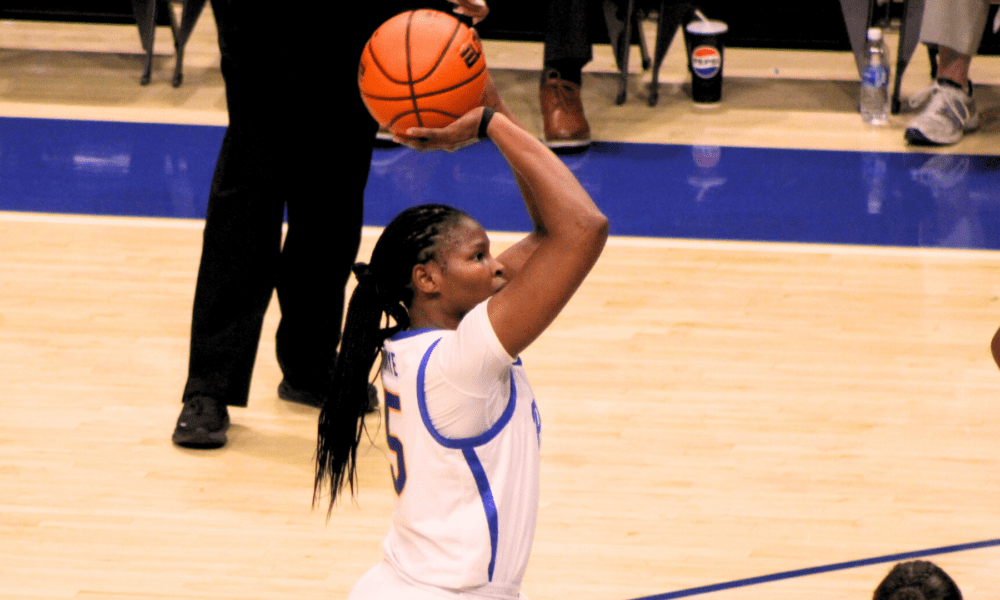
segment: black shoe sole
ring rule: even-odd
[[[227,417],[222,428],[216,431],[209,431],[204,428],[198,428],[192,431],[178,428],[174,431],[172,438],[173,443],[182,447],[196,449],[215,449],[223,447],[227,442],[227,430],[230,423]]]

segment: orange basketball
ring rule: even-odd
[[[487,74],[481,43],[473,30],[451,15],[435,10],[423,9],[401,13],[382,24],[371,37],[365,46],[359,66],[358,81],[363,101],[371,114],[381,126],[401,136],[410,127],[444,127],[481,103],[481,97]]]

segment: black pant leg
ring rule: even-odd
[[[347,281],[360,244],[364,197],[377,126],[362,102],[357,86],[357,70],[363,48],[374,28],[398,11],[390,5],[355,16],[350,29],[339,28],[331,38],[329,24],[337,21],[340,4],[314,7],[309,21],[298,24],[295,39],[285,39],[285,48],[299,56],[295,69],[294,117],[290,121],[286,152],[295,159],[289,164],[283,189],[288,209],[288,230],[281,255],[277,289],[281,318],[276,337],[278,361],[286,380],[296,388],[323,392],[329,384],[340,339]]]
[[[335,183],[289,199],[288,204],[288,230],[282,251],[277,288],[281,317],[276,337],[278,361],[285,378],[295,387],[319,391],[328,385],[336,358],[344,310],[345,288],[360,245],[363,191],[370,163],[371,145],[376,126],[366,128],[368,147],[360,146],[325,166],[333,172]]]
[[[350,28],[337,28],[344,18],[337,3],[294,5],[292,9],[245,0],[212,0],[218,27],[230,122],[213,181],[193,315],[189,377],[184,397],[201,392],[236,406],[246,405],[262,323],[272,291],[277,287],[282,314],[277,337],[278,363],[291,384],[315,391],[327,381],[339,341],[346,283],[360,243],[363,197],[377,126],[364,107],[356,86],[357,66],[364,43],[379,24],[402,8],[390,2],[354,17]],[[288,205],[289,230],[283,249],[280,240],[283,208]]]
[[[269,110],[281,93],[270,81],[275,64],[267,46],[269,26],[266,15],[254,1],[213,0],[230,121],[218,158],[211,188],[193,309],[188,379],[183,398],[202,393],[234,406],[246,406],[263,319],[275,285],[281,245],[283,198],[276,190],[281,179],[276,158],[282,156],[281,115]]]
[[[230,128],[225,135],[210,194],[193,310],[188,380],[185,391],[185,398],[198,392],[235,406],[245,406],[264,316],[274,287],[281,241],[282,204],[274,198],[265,179],[260,176],[264,168],[256,154],[257,146],[265,141],[247,141],[242,138],[253,136]]]
[[[544,43],[544,59],[546,64],[561,60],[573,59],[580,62],[581,66],[592,60],[592,47],[589,37],[588,21],[589,15],[588,0],[549,0]]]

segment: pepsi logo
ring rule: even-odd
[[[720,71],[722,63],[722,58],[720,53],[715,47],[709,46],[699,46],[692,51],[691,60],[692,71],[700,78],[708,79],[713,77]]]

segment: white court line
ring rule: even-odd
[[[80,225],[98,225],[132,227],[163,228],[194,229],[204,229],[204,220],[194,219],[164,218],[104,216],[15,212],[0,211],[0,221]]]
[[[926,259],[964,261],[1000,261],[1000,251],[930,247],[896,247],[778,242],[759,242],[618,236],[611,236],[608,246],[644,248],[709,250],[716,251],[840,255],[869,255],[906,257]],[[74,225],[94,225],[147,228],[204,229],[204,219],[194,219],[76,215],[14,212],[0,211],[0,222],[27,222]],[[490,237],[496,241],[510,243],[520,240],[526,233],[506,232],[489,232]],[[362,227],[362,236],[376,238],[381,234],[382,227]]]
[[[45,119],[77,121],[120,122],[150,124],[160,124],[202,126],[219,126],[224,127],[228,125],[228,113],[224,110],[191,110],[180,108],[128,106],[89,106],[50,104],[39,104],[0,102],[0,117],[9,118]]]

